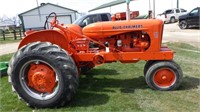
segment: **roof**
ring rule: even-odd
[[[24,12],[18,15],[21,16],[22,16],[22,15],[30,12],[39,8],[43,7],[47,5],[50,5],[62,8],[68,10],[75,11],[73,12],[78,12],[78,11],[71,9],[61,6],[50,3],[47,3],[43,5],[37,7]]]
[[[89,10],[89,12],[93,11],[104,8],[116,5],[121,4],[126,2],[126,0],[116,0],[105,4],[103,4],[93,9]],[[132,1],[134,0],[129,0]]]

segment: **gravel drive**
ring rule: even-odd
[[[16,52],[19,44],[19,42],[15,43],[4,44],[0,45],[0,56],[6,54],[12,53]]]

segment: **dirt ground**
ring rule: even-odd
[[[163,42],[167,41],[172,42],[182,42],[190,44],[200,48],[200,29],[198,28],[194,28],[183,30],[182,30],[178,27],[178,23],[173,23],[175,24],[165,24],[164,27],[163,38]]]
[[[19,42],[15,43],[4,44],[0,45],[0,56],[6,54],[12,53],[16,52],[19,44]]]
[[[182,30],[178,27],[178,23],[173,23],[175,24],[165,24],[164,27],[163,38],[163,42],[182,42],[190,44],[196,46],[200,48],[200,29],[197,28]],[[2,55],[15,52],[16,51],[19,44],[19,42],[17,43],[13,43],[0,45],[0,55]]]

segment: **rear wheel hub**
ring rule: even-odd
[[[50,93],[52,93],[56,85],[56,83],[55,72],[48,66],[44,64],[31,64],[28,74],[28,86],[39,92]]]

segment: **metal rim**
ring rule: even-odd
[[[159,69],[155,72],[153,76],[153,80],[154,84],[160,88],[168,88],[172,86],[176,81],[176,77],[175,73],[172,69],[168,68],[163,68]]]
[[[172,24],[173,23],[175,22],[175,18],[173,16],[171,19]]]
[[[180,24],[181,28],[184,29],[185,29],[187,25],[186,26],[186,22],[182,21]]]
[[[55,67],[53,67],[48,63],[42,60],[36,59],[38,60],[31,60],[27,62],[24,64],[23,65],[21,68],[19,76],[19,80],[22,87],[28,95],[36,99],[41,100],[48,100],[52,98],[57,94],[60,87],[59,84],[60,86],[60,81],[58,80],[60,80],[58,76],[58,71],[53,68]],[[32,89],[34,88],[29,87],[28,82],[28,78],[27,80],[28,76],[27,77],[28,73],[29,72],[27,72],[30,67],[31,64],[34,64],[32,63],[36,64],[40,64],[40,63],[48,65],[55,73],[56,78],[55,82],[56,80],[57,84],[53,90],[52,93],[40,92],[36,90]]]

